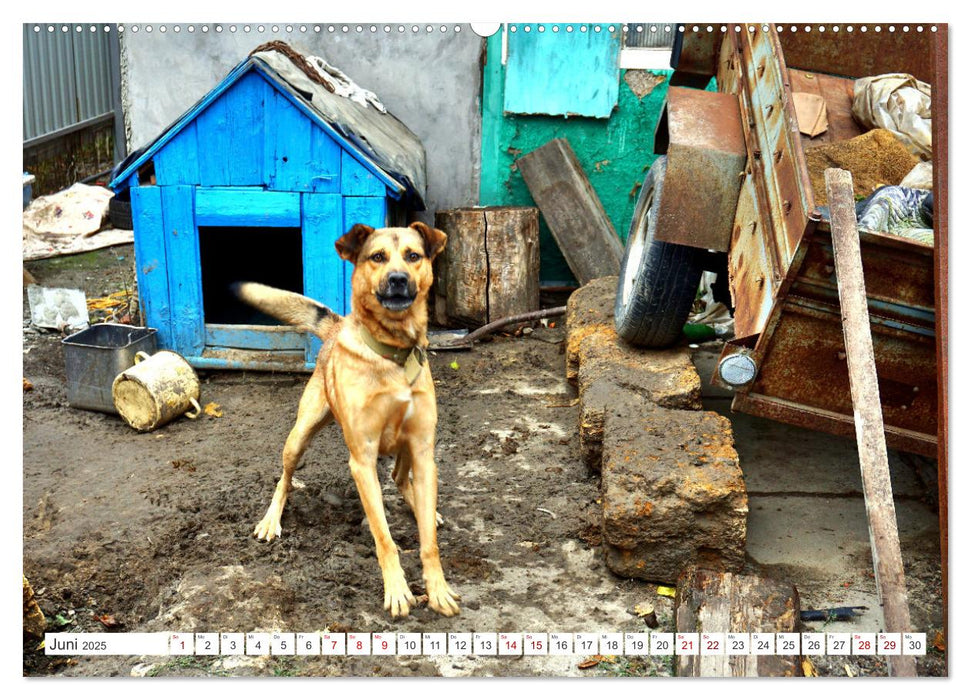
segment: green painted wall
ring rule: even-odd
[[[671,71],[651,71],[664,79],[649,93],[638,99],[621,74],[618,105],[609,119],[503,114],[503,68],[501,64],[501,34],[496,34],[488,40],[486,65],[484,71],[482,119],[483,140],[480,188],[480,205],[535,205],[521,176],[514,165],[516,159],[555,138],[567,138],[621,240],[626,239],[640,185],[647,170],[656,158],[653,152],[654,129],[662,108]],[[541,282],[551,285],[576,283],[545,223],[541,216],[540,233],[541,259]]]

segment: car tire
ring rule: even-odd
[[[120,199],[117,194],[109,200],[109,209],[108,211],[109,219],[113,228],[118,229],[133,230],[133,225],[131,205],[130,199]]]
[[[697,248],[656,240],[655,233],[666,168],[666,156],[661,156],[652,165],[642,186],[632,220],[620,273],[615,304],[615,325],[618,335],[631,344],[648,347],[666,347],[678,340],[697,294],[703,267],[704,251]]]

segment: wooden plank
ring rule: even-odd
[[[310,191],[318,193],[337,193],[341,191],[342,156],[344,152],[338,143],[324,130],[314,125],[311,135],[311,157],[309,165],[310,179]],[[384,185],[378,177],[371,175],[379,182],[380,188],[374,187],[375,194],[380,195],[384,194]]]
[[[387,223],[387,200],[383,197],[349,197],[345,196],[342,201],[343,213],[343,222],[342,233],[350,230],[355,224],[360,223],[376,228],[385,227]],[[343,309],[333,308],[334,311],[345,315],[351,312],[351,288],[352,270],[349,263],[343,263],[344,273],[344,286]]]
[[[204,346],[204,328],[201,271],[198,232],[194,222],[193,202],[194,186],[181,186],[160,187],[165,237],[166,261],[171,307],[172,347],[183,356],[200,354]]]
[[[883,610],[885,630],[889,632],[911,632],[905,576],[899,542],[873,347],[854,202],[852,176],[848,171],[829,168],[824,174],[830,211],[834,256],[855,423],[876,582]],[[888,665],[892,676],[916,676],[916,666],[913,656],[889,656]]]
[[[272,371],[290,371],[295,372],[310,371],[314,368],[306,366],[303,350],[273,351],[243,350],[235,348],[215,347],[207,347],[203,355],[189,356],[185,358],[192,367],[204,369],[251,370]]]
[[[165,231],[163,223],[161,188],[156,186],[131,187],[132,213],[135,230],[134,246],[136,261],[136,271],[140,303],[146,324],[158,330],[157,338],[160,349],[169,349],[173,347],[165,242]]]
[[[195,214],[197,226],[249,226],[272,227],[297,227],[301,226],[300,209],[300,194],[295,192],[272,192],[257,188],[201,187],[196,190]]]
[[[223,182],[212,182],[213,185],[254,186],[266,184],[263,173],[264,157],[264,80],[257,72],[251,72],[243,77],[223,98],[228,111],[230,132],[229,149],[226,153],[218,152],[212,153],[210,157],[223,157],[228,159],[230,180]]]
[[[199,160],[201,185],[213,186],[248,186],[263,185],[264,145],[264,80],[258,72],[252,72],[245,75],[200,114],[196,122],[199,150],[207,156]]]
[[[206,186],[228,186],[231,182],[229,157],[232,135],[228,104],[223,94],[204,109],[195,120],[198,142],[205,156],[199,162],[200,184]]]
[[[945,648],[945,674],[950,670],[949,617],[949,589],[948,478],[949,462],[948,439],[949,376],[948,339],[949,302],[948,291],[949,269],[949,237],[948,230],[949,212],[948,179],[949,165],[948,142],[948,30],[946,25],[936,31],[930,49],[933,68],[932,90],[933,140],[935,144],[933,163],[933,176],[936,215],[934,225],[935,328],[938,398],[938,454],[939,516],[943,598],[943,632]]]
[[[337,194],[304,193],[302,197],[303,225],[302,229],[304,294],[338,313],[343,313],[345,306],[345,274],[349,279],[350,271],[337,253],[334,243],[344,233],[342,211],[342,197]],[[307,364],[314,365],[321,344],[320,340],[311,334],[306,334]]]
[[[156,180],[157,185],[198,185],[200,181],[196,126],[194,122],[189,124],[161,150],[156,155],[154,161]]]
[[[311,145],[313,125],[311,121],[291,104],[274,86],[265,82],[265,133],[264,168],[268,190],[293,191],[311,191],[310,175]]]
[[[534,200],[540,209],[571,270],[581,285],[595,278],[619,274],[623,247],[597,196],[566,139],[555,139],[517,160],[516,164]]]
[[[343,151],[341,155],[340,190],[345,196],[366,197],[384,196],[386,192],[385,184],[363,165],[349,152]]]
[[[305,334],[294,330],[287,326],[271,326],[232,324],[205,324],[205,346],[212,348],[220,347],[227,348],[268,351],[287,350],[303,350],[306,346]]]
[[[545,32],[538,31],[538,25],[519,25],[507,35],[508,50],[503,107],[506,113],[568,115],[607,118],[617,104],[619,87],[620,25],[614,25],[615,32],[609,31],[609,25],[571,25],[572,31],[567,31],[567,25],[556,25],[557,31],[553,32],[553,25],[545,25]]]
[[[752,633],[791,633],[796,631],[800,609],[798,593],[793,585],[751,575],[739,575],[730,573],[690,569],[679,578],[675,603],[676,628],[678,632],[723,634],[729,632]],[[719,655],[678,655],[677,660],[677,675],[682,676],[705,677],[780,677],[800,675],[798,655],[729,655],[730,649]]]

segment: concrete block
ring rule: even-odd
[[[664,407],[697,410],[701,408],[701,382],[686,349],[644,350],[622,343],[611,326],[588,333],[579,343],[577,383],[579,391],[579,430],[581,449],[585,463],[592,469],[599,470],[605,411],[609,407],[629,405],[633,407],[646,403]]]
[[[581,340],[591,334],[614,329],[614,303],[618,280],[617,276],[609,276],[593,280],[573,293],[568,300],[565,323],[567,329],[566,352],[566,372],[568,381],[572,384],[576,384],[579,365],[579,348]]]
[[[644,403],[644,398],[635,392],[619,385],[609,377],[602,377],[597,380],[589,383],[579,401],[579,438],[582,458],[589,468],[600,471],[602,460],[602,446],[604,434],[604,417],[608,406],[623,411],[636,411],[639,404]]]
[[[607,409],[603,445],[602,477],[603,535],[608,567],[618,575],[668,583],[675,582],[682,571],[691,565],[723,571],[738,571],[744,565],[748,501],[728,419],[713,412],[670,409],[645,403],[635,412],[625,405]]]
[[[648,349],[636,348],[619,339],[611,326],[609,332],[602,330],[587,335],[579,342],[577,384],[581,399],[592,384],[604,378],[608,378],[617,385],[638,394],[646,401],[663,407],[696,410],[701,410],[701,381],[692,361],[689,348]]]
[[[686,347],[660,350],[635,348],[620,340],[614,328],[613,312],[617,277],[604,277],[592,281],[571,295],[567,307],[567,341],[566,345],[567,379],[579,388],[580,401],[579,434],[584,461],[593,469],[599,469],[604,428],[603,419],[605,407],[647,402],[674,408],[701,409],[701,382]]]

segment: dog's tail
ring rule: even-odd
[[[299,330],[312,333],[323,340],[340,317],[327,307],[303,295],[253,282],[235,282],[231,287],[236,296],[246,303],[274,318]]]

